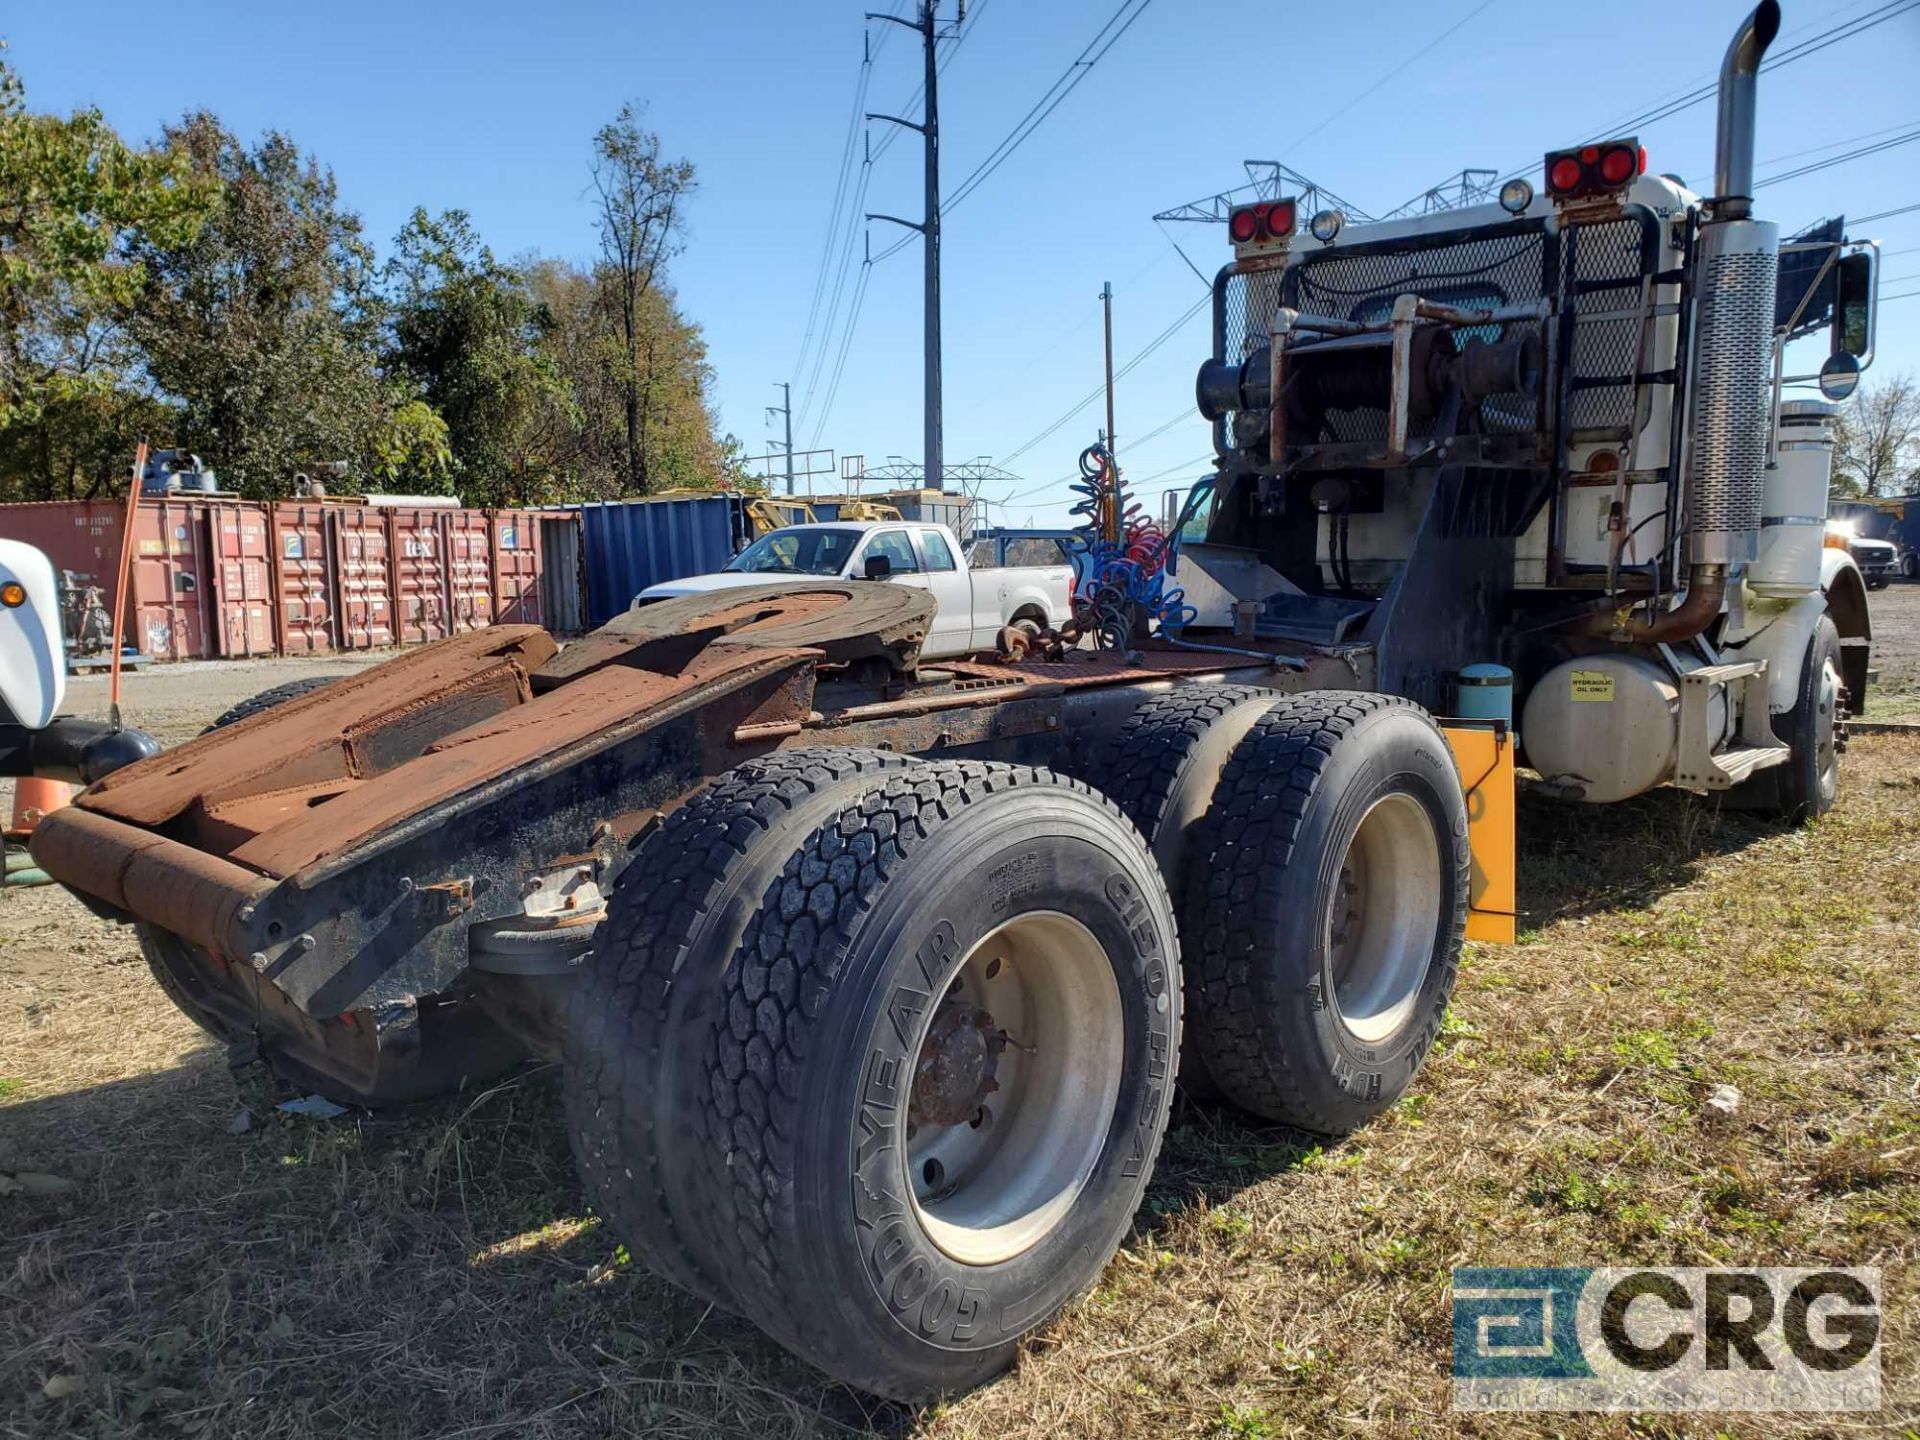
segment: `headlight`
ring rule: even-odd
[[[1331,242],[1344,226],[1344,216],[1339,210],[1325,210],[1314,215],[1310,223],[1311,234],[1318,240],[1324,243]]]
[[[1525,178],[1514,178],[1503,185],[1499,194],[1499,202],[1503,209],[1512,214],[1520,214],[1530,206],[1534,198],[1534,189]]]

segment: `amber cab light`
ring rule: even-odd
[[[0,603],[9,608],[18,608],[24,604],[27,597],[25,589],[19,582],[10,581],[0,584]]]

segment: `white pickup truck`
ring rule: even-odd
[[[797,525],[771,532],[754,541],[718,573],[686,577],[646,588],[633,605],[730,588],[818,577],[859,578],[888,581],[930,591],[938,608],[922,653],[926,658],[949,658],[993,648],[999,629],[1022,620],[1054,628],[1068,619],[1073,570],[1064,553],[1058,565],[970,568],[953,531],[934,523],[887,521]]]

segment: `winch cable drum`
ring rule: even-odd
[[[1438,414],[1449,391],[1455,388],[1469,405],[1500,395],[1531,396],[1537,392],[1542,366],[1542,346],[1538,329],[1529,324],[1494,342],[1474,335],[1454,344],[1441,343],[1453,327],[1431,323],[1418,325],[1413,332],[1408,395],[1410,417],[1419,422]],[[1393,383],[1393,336],[1385,330],[1294,343],[1287,351],[1286,416],[1290,433],[1314,434],[1327,411],[1388,407]],[[1215,360],[1204,362],[1196,379],[1196,403],[1203,418],[1214,422],[1230,411],[1265,410],[1270,389],[1272,348],[1262,346],[1240,363]]]

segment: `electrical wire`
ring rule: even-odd
[[[1127,375],[1178,332],[1207,306],[1211,294],[1202,297],[1113,374],[1115,382]],[[1104,382],[1040,432],[998,460],[1005,466],[1054,434],[1090,405],[1103,396],[1106,388]]]
[[[1799,167],[1793,170],[1759,179],[1754,182],[1755,189],[1795,179],[1845,163],[1920,140],[1920,128],[1911,132],[1856,149],[1846,153]]]
[[[1003,138],[943,200],[938,211],[943,218],[965,200],[1036,131],[1127,32],[1154,0],[1124,0],[1080,53]],[[914,241],[914,234],[902,236],[873,257],[876,265]]]
[[[1856,217],[1849,223],[1854,224],[1863,224],[1912,212],[1920,209],[1920,201],[1899,207],[1863,216]]]
[[[1877,9],[1824,30],[1795,45],[1768,56],[1759,68],[1763,74],[1804,58],[1920,8],[1920,0],[1893,0]],[[1715,78],[1668,101],[1656,103],[1652,108],[1611,125],[1582,144],[1596,142],[1610,137],[1632,133],[1714,98],[1718,91],[1717,72]],[[1528,175],[1539,161],[1531,157],[1525,164],[1504,173],[1502,180]]]

